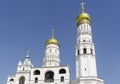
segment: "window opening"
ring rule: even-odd
[[[80,50],[77,51],[78,55],[80,55]]]
[[[51,52],[52,52],[51,48],[50,51]]]
[[[35,70],[34,73],[34,75],[40,75],[40,71],[39,70]]]
[[[59,72],[59,74],[65,74],[66,72],[66,70],[64,69],[60,69]]]
[[[10,81],[14,81],[14,79],[10,79]]]
[[[38,83],[38,78],[36,76],[35,81],[35,83]]]
[[[45,82],[54,82],[54,73],[52,71],[48,71],[45,75]]]
[[[64,82],[64,77],[62,75],[61,80],[61,82]]]
[[[93,49],[91,49],[91,54],[93,54]]]
[[[26,68],[23,68],[23,72],[25,69]]]
[[[86,67],[85,70],[86,72]]]
[[[83,54],[86,54],[87,53],[87,49],[85,47],[83,50]]]

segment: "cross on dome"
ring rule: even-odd
[[[52,29],[52,38],[54,38],[54,29]]]
[[[82,13],[84,13],[84,7],[85,3],[83,2],[81,2],[82,9]]]

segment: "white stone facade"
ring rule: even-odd
[[[59,54],[60,54],[59,50],[59,46],[52,44],[50,44],[45,47],[46,48],[45,51],[45,56],[43,62],[43,66],[46,67],[56,66],[60,66],[60,61]],[[52,61],[51,62],[51,60],[52,60]]]
[[[71,84],[104,84],[104,81],[101,79],[94,77],[84,77],[82,78],[78,78],[76,79],[71,81]]]
[[[69,67],[67,66],[63,66],[59,67],[50,67],[52,68],[48,67],[43,67],[45,68],[41,67],[31,67],[31,69],[27,71],[28,70],[22,70],[18,72],[16,72],[16,75],[12,75],[8,77],[8,79],[7,84],[69,84],[70,78],[70,74]],[[25,83],[20,83],[20,81],[24,82]]]
[[[76,78],[81,77],[89,76],[93,76],[97,77],[96,62],[95,55],[94,42],[93,44],[92,39],[91,28],[89,24],[82,24],[78,26],[77,31],[78,35],[77,33],[77,37],[76,52],[76,72],[77,72],[76,74]]]

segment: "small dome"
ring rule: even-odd
[[[54,44],[58,46],[60,46],[59,41],[53,38],[51,38],[47,40],[45,46],[46,44],[46,46],[50,44]]]

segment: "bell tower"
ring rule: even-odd
[[[80,15],[78,15],[77,19],[76,17],[77,32],[77,36],[76,51],[76,79],[79,79],[80,83],[75,83],[78,84],[99,84],[97,83],[102,84],[103,84],[103,80],[97,78],[97,74],[96,61],[95,48],[92,38],[91,23],[91,18],[89,14],[85,12],[85,6],[84,8],[85,3],[83,1],[81,4],[81,10],[82,10]],[[100,81],[101,83],[99,83]],[[99,79],[99,82],[98,81]]]
[[[82,12],[77,18],[77,37],[76,52],[76,73],[77,71],[76,76],[76,78],[81,77],[92,76],[97,77],[96,63],[95,54],[94,44],[92,40],[92,35],[90,21],[91,23],[91,19],[89,14],[85,13],[84,4],[84,2],[80,3],[82,4]]]

